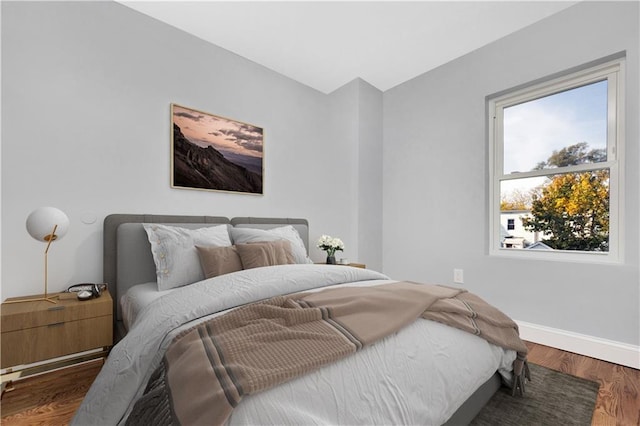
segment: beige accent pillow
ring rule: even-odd
[[[259,267],[280,265],[285,264],[292,264],[296,263],[291,249],[291,243],[287,240],[276,240],[278,241],[260,242],[254,242],[246,244],[238,244],[235,246],[242,262],[243,269],[250,269]]]
[[[208,246],[196,246],[200,260],[202,270],[207,278],[212,278],[221,275],[239,271],[243,269],[241,261],[235,246],[224,247]]]

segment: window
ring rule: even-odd
[[[522,89],[488,99],[489,122],[491,189],[490,226],[492,254],[566,260],[618,261],[620,257],[622,176],[623,130],[623,59],[576,72]]]

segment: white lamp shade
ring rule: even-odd
[[[57,224],[55,239],[60,239],[65,235],[69,227],[69,220],[66,214],[57,208],[51,207],[43,207],[33,211],[28,217],[26,223],[26,227],[29,234],[36,240],[46,242]]]

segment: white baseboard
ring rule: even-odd
[[[520,330],[520,336],[524,340],[587,356],[606,361],[630,367],[636,369],[640,369],[640,346],[638,346],[581,334],[534,324],[516,320]]]

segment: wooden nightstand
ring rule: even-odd
[[[350,263],[346,264],[336,263],[336,265],[341,266],[349,266],[359,268],[366,269],[366,265],[365,264],[357,263]],[[320,263],[315,263],[318,264],[327,264],[323,262],[318,262]]]
[[[27,302],[1,305],[1,353],[0,368],[4,368],[33,363],[100,348],[107,349],[113,345],[113,302],[109,292],[105,291],[100,297],[81,302],[68,293],[61,293],[57,304],[41,301]]]

